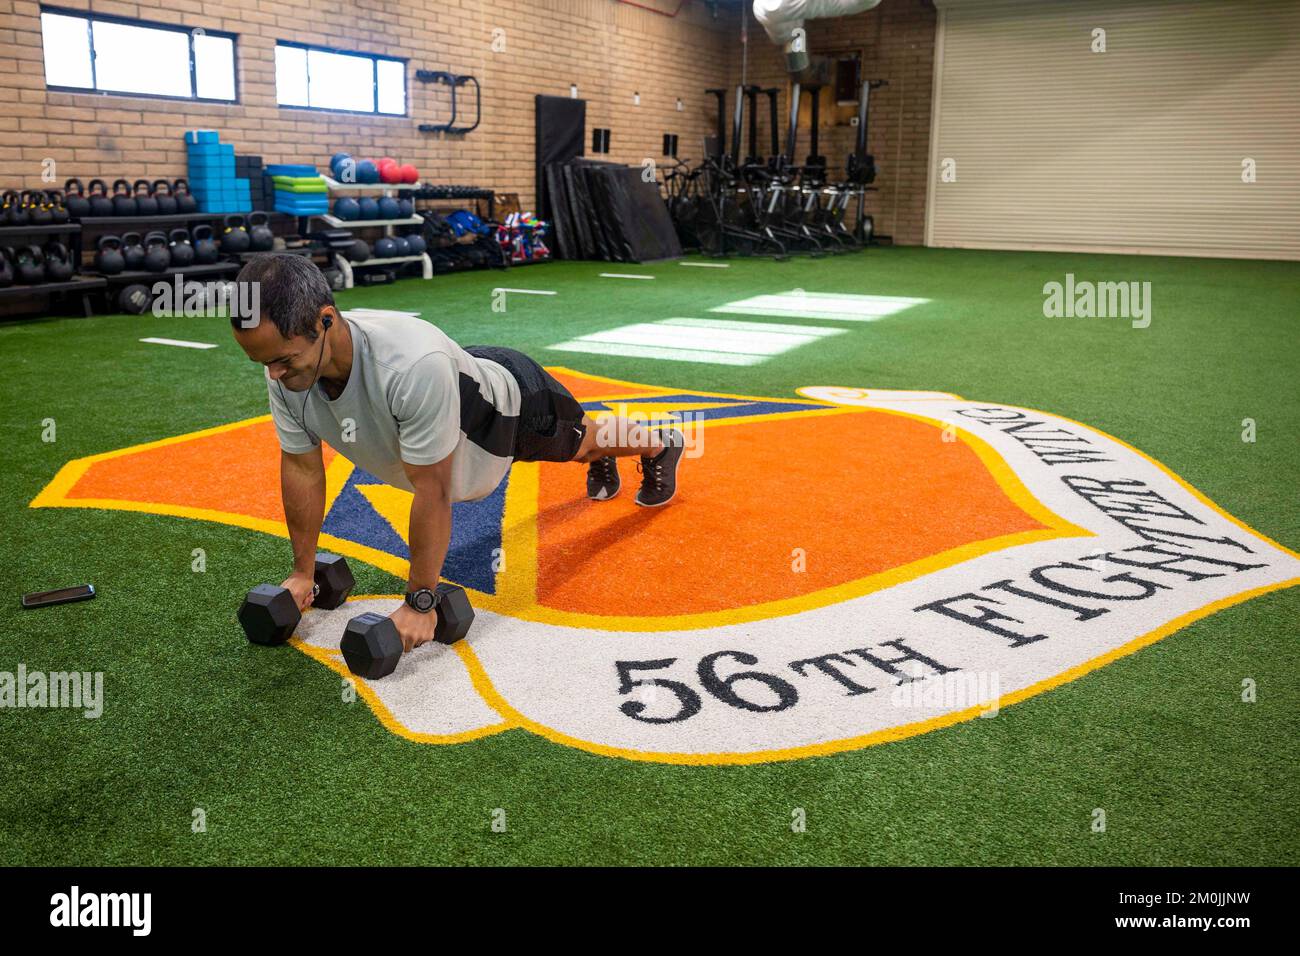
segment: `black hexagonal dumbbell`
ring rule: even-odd
[[[386,676],[395,670],[403,652],[403,645],[391,618],[371,612],[353,617],[347,625],[341,643],[341,650],[350,672],[368,679],[378,679]],[[437,621],[435,628],[435,641],[446,644],[455,643],[466,635],[474,618],[474,611],[463,588],[443,581],[435,587]]]
[[[341,650],[348,668],[353,674],[369,679],[378,679],[388,675],[395,669],[403,651],[403,645],[392,619],[371,611],[353,617],[346,626],[341,642]]]
[[[300,622],[301,615],[291,593],[283,587],[263,583],[251,589],[240,606],[237,616],[246,635],[251,642],[264,645],[278,645],[287,641]],[[343,557],[324,553],[317,553],[315,566],[313,607],[328,610],[337,608],[344,603],[356,582]]]
[[[474,619],[474,612],[464,588],[443,581],[436,586],[438,620],[435,626],[435,641],[449,645],[465,637]]]
[[[321,552],[316,555],[314,576],[315,588],[312,607],[327,610],[336,609],[344,603],[355,585],[355,579],[344,558],[340,556]]]

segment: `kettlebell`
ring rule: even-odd
[[[221,252],[226,253],[232,253],[236,254],[248,251],[251,243],[251,239],[244,225],[244,217],[240,215],[231,215],[224,218],[224,229],[221,241]]]
[[[90,216],[90,203],[86,198],[83,183],[77,178],[69,178],[65,183],[64,190],[66,198],[65,202],[69,217],[75,221]]]
[[[144,267],[145,250],[141,240],[141,233],[131,232],[122,235],[122,250],[126,271],[141,271]]]
[[[249,247],[251,251],[271,251],[275,243],[275,238],[273,232],[269,226],[269,214],[264,211],[258,211],[250,214],[247,219],[250,242]]]
[[[140,216],[154,216],[159,214],[159,204],[153,193],[149,182],[144,179],[138,179],[133,185],[136,205],[136,214]]]
[[[195,263],[196,251],[190,240],[189,234],[185,228],[174,228],[169,235],[170,241],[169,245],[171,266],[178,268],[182,268]]]
[[[114,212],[113,202],[108,196],[107,190],[108,188],[104,180],[96,178],[91,180],[87,186],[89,211],[89,215],[96,217],[105,216],[112,216]]]
[[[152,187],[153,194],[157,202],[159,215],[175,215],[178,211],[178,203],[167,180],[160,179],[153,182]]]
[[[179,178],[172,182],[172,192],[177,201],[177,212],[181,214],[192,214],[198,212],[198,204],[196,199],[191,195],[187,180]]]
[[[142,284],[134,284],[125,286],[119,295],[118,303],[123,312],[130,314],[142,314],[149,307],[151,300],[149,288]]]
[[[31,224],[37,226],[52,225],[52,216],[44,193],[37,190],[30,190],[23,194],[28,212],[28,219]]]
[[[62,242],[55,240],[47,243],[44,248],[46,278],[52,282],[65,282],[70,280],[74,272],[74,268],[69,251]]]
[[[15,263],[19,281],[26,284],[40,284],[45,280],[44,257],[39,247],[34,245],[19,247],[15,252]]]
[[[2,196],[3,205],[0,209],[0,221],[3,225],[14,226],[26,225],[28,221],[28,212],[22,198],[16,190],[7,190]]]
[[[160,231],[148,232],[144,239],[145,248],[144,267],[147,271],[157,273],[166,271],[171,264],[171,256],[166,235]]]
[[[97,250],[94,257],[94,264],[97,271],[104,275],[115,275],[125,270],[125,261],[122,251],[122,239],[112,235],[106,235],[99,238],[97,244]]]
[[[220,256],[220,252],[217,243],[213,237],[213,231],[211,225],[201,224],[194,227],[191,231],[195,256],[194,260],[196,264],[205,265],[217,262]]]
[[[125,178],[113,181],[112,215],[120,217],[128,217],[136,215],[137,209],[136,201],[131,192],[131,186]]]
[[[0,247],[0,288],[11,286],[14,281],[14,271],[11,256],[11,251],[6,247]]]
[[[52,218],[53,224],[63,224],[69,221],[69,214],[66,206],[64,194],[61,190],[47,190],[46,195]]]

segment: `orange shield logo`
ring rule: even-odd
[[[809,387],[786,399],[666,389],[552,369],[593,416],[678,423],[689,439],[676,502],[662,509],[638,509],[627,492],[605,503],[585,499],[582,469],[572,464],[518,463],[492,496],[454,506],[453,539],[442,576],[467,588],[478,615],[468,638],[451,648],[431,645],[413,652],[382,682],[356,681],[359,695],[391,731],[424,743],[447,745],[518,727],[588,751],[627,758],[685,763],[750,763],[831,753],[896,739],[980,716],[1082,675],[1224,606],[1298,581],[1300,559],[1237,521],[1143,453],[1082,424],[1039,412],[940,393]],[[279,497],[278,447],[268,415],[68,463],[31,506],[117,508],[225,523],[287,538]],[[320,547],[406,577],[411,494],[383,484],[327,447],[327,506]],[[339,610],[308,612],[292,644],[350,679],[337,648],[347,618],[370,609],[389,614],[398,597],[355,597]],[[637,477],[623,461],[625,486]]]

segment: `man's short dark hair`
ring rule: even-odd
[[[323,274],[309,257],[284,254],[268,254],[254,258],[243,267],[236,278],[237,283],[258,283],[261,309],[260,320],[271,321],[286,340],[303,335],[311,342],[317,339],[317,321],[322,307],[334,305],[332,291]],[[246,318],[232,315],[231,322],[234,327],[247,327]],[[236,301],[253,302],[251,297],[242,297]]]

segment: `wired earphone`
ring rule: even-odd
[[[325,335],[333,324],[331,317],[327,313],[321,320],[322,330],[320,347],[317,364],[313,372],[312,381],[304,392],[304,398],[298,422],[303,430],[307,433],[314,443],[319,444],[319,438],[312,433],[305,424],[305,410],[312,389],[316,383],[320,366],[323,360],[323,354]],[[284,388],[278,379],[276,383],[287,410],[288,402],[284,395]]]

